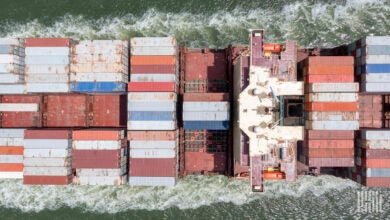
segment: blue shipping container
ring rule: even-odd
[[[390,64],[369,64],[365,65],[362,65],[361,68],[361,72],[362,74],[367,73],[390,73]]]
[[[169,111],[129,111],[128,114],[128,121],[172,121],[176,119],[175,114],[175,112]]]
[[[110,92],[126,92],[127,87],[127,83],[115,82],[72,82],[70,86],[70,90],[73,92],[92,92],[90,93],[99,92],[103,92],[101,93]]]
[[[229,121],[184,121],[184,130],[228,130],[229,128]]]

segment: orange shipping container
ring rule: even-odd
[[[353,75],[354,73],[354,69],[353,65],[348,65],[350,66],[309,66],[308,69],[307,74],[311,75],[312,74],[326,74],[333,75],[340,74]]]
[[[88,129],[84,130],[77,130],[73,131],[73,140],[119,140],[124,138],[124,131],[118,130],[107,130],[101,129],[103,130],[97,129]]]
[[[339,149],[346,148],[353,149],[354,147],[354,140],[352,139],[350,140],[307,140],[306,144],[307,148],[335,148]]]
[[[345,83],[354,82],[354,75],[348,74],[342,74],[336,75],[332,74],[318,75],[313,75],[309,74],[311,75],[306,75],[305,78],[306,83]]]
[[[176,63],[176,56],[131,56],[131,59],[130,64],[133,65],[175,65]]]
[[[24,167],[23,163],[0,163],[0,171],[7,172],[23,172],[23,167]]]
[[[306,103],[305,108],[306,111],[358,111],[359,107],[358,109],[359,103],[357,102],[314,102],[316,103],[309,102],[311,103]]]
[[[352,56],[311,56],[313,57],[308,57],[304,62],[305,66],[341,66],[354,65],[354,57]]]
[[[23,155],[24,149],[24,147],[22,146],[0,146],[0,155]]]
[[[353,157],[354,155],[354,149],[352,148],[309,148],[308,151],[308,156],[311,158],[346,158]]]
[[[362,159],[362,166],[369,168],[390,168],[390,158],[386,159]]]

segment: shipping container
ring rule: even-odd
[[[169,141],[173,140],[177,140],[178,136],[178,131],[128,131],[127,134],[127,138],[129,141],[136,140],[151,140],[149,141],[158,140],[169,140]]]
[[[69,84],[70,83],[54,83],[56,82],[50,83],[32,83],[28,82],[25,84],[26,88],[26,92],[29,93],[67,93],[70,91]]]
[[[132,74],[134,73],[130,74],[130,82],[176,82],[176,83],[178,82],[178,78],[176,75],[172,74]]]
[[[130,149],[130,158],[176,158],[177,155],[176,154],[177,151],[174,149],[154,149],[146,148],[144,149]]]
[[[112,185],[116,186],[118,185],[122,185],[126,184],[127,176],[76,176],[73,181],[75,185],[96,185],[100,186],[107,185]]]
[[[25,47],[70,47],[72,43],[72,39],[68,38],[26,38],[25,41]]]
[[[71,174],[72,172],[71,167],[50,167],[46,166],[40,167],[29,167],[25,166],[23,171],[25,176],[41,176],[39,175],[46,176],[66,176]]]
[[[24,135],[25,141],[28,139],[38,139],[38,142],[39,141],[50,142],[52,141],[39,140],[40,139],[71,139],[72,137],[72,131],[68,130],[56,129],[30,129],[28,130],[24,130]],[[63,141],[65,140],[61,140],[59,141]]]
[[[212,172],[224,172],[226,169],[226,153],[216,153],[196,152],[185,152],[185,170],[188,172],[201,172],[205,171]]]
[[[72,163],[72,159],[71,157],[67,157],[47,158],[32,158],[24,157],[23,163],[25,168],[28,167],[67,167],[69,166],[70,167]]]
[[[86,129],[82,130],[77,130],[73,131],[72,136],[73,134],[73,140],[117,140],[124,139],[124,130],[114,129]]]
[[[23,178],[23,184],[30,185],[67,185],[71,183],[72,183],[72,179],[73,177],[72,175],[64,176],[45,176],[41,175],[37,176],[30,176],[24,175]]]
[[[0,94],[23,94],[27,93],[26,88],[27,87],[23,84],[2,84],[0,87]]]
[[[176,47],[168,46],[132,46],[130,51],[131,55],[142,56],[146,56],[144,55],[151,56],[169,56],[171,55],[176,56],[178,53],[178,51]]]
[[[41,74],[60,74],[60,75],[64,74],[68,75],[69,73],[70,66],[68,65],[26,65],[25,67],[25,71],[26,75]]]
[[[3,138],[13,137],[18,138],[23,138],[24,136],[25,129],[0,129],[0,137]]]
[[[229,93],[184,93],[183,96],[183,101],[186,102],[228,102],[229,100]]]
[[[107,48],[107,49],[106,53],[97,53],[94,51],[91,53],[73,53],[71,59],[72,64],[78,64],[99,63],[110,63],[114,65],[122,64],[123,65],[128,65],[129,61],[128,54],[127,56],[127,51],[123,50],[111,51]],[[100,48],[97,50],[106,50],[106,48]],[[95,50],[96,46],[95,48],[89,48],[87,49]]]
[[[352,148],[311,148],[307,149],[307,154],[309,158],[347,158],[351,157],[351,159],[354,155],[354,149]]]
[[[353,167],[354,165],[354,158],[352,157],[350,158],[309,158],[308,161],[308,166],[313,167]]]
[[[45,158],[52,157],[68,157],[72,156],[72,152],[71,148],[65,149],[54,149],[51,148],[47,149],[24,149],[24,153],[22,152],[26,158],[27,157]]]
[[[6,172],[0,171],[0,179],[22,179],[23,177],[23,172]],[[23,169],[24,168],[20,169],[23,170]]]
[[[357,156],[363,157],[361,158],[374,159],[383,159],[390,158],[390,149],[386,150],[387,149],[366,149],[356,148],[362,152]]]
[[[310,121],[306,120],[305,123],[305,128],[311,130],[359,130],[359,122],[357,121]]]
[[[72,143],[72,148],[78,150],[113,150],[122,148],[124,144],[123,143],[121,140],[96,140],[74,140]]]
[[[203,102],[199,101],[201,102],[183,102],[183,112],[195,112],[199,111],[200,112],[228,112],[229,110],[229,102]]]
[[[339,75],[331,74],[322,74],[320,75],[306,75],[305,78],[305,83],[350,83],[354,82],[354,75],[348,74],[337,74]]]
[[[352,130],[306,130],[306,138],[310,140],[350,140],[354,139],[354,131]]]
[[[55,55],[57,56],[51,55],[36,55],[32,56],[26,56],[25,59],[25,64],[28,65],[68,65],[70,62],[70,57],[67,55]]]
[[[189,50],[184,53],[185,60],[184,71],[184,78],[186,81],[193,80],[205,79],[210,80],[220,80],[227,79],[227,56],[225,51],[216,51],[208,50],[207,52],[200,50]]]
[[[127,129],[130,130],[149,130],[153,131],[164,130],[175,130],[177,127],[177,123],[174,121],[128,121],[127,124]]]
[[[366,46],[361,48],[362,50],[362,54],[367,55],[390,55],[390,45],[366,45]]]
[[[313,56],[309,57],[303,61],[305,66],[353,66],[354,64],[354,57],[352,56]]]
[[[23,75],[11,74],[0,73],[0,82],[3,83],[23,83],[24,81],[24,77]]]
[[[73,82],[120,82],[127,83],[128,79],[128,74],[124,73],[73,73],[73,71],[70,75],[70,81]]]
[[[24,167],[23,163],[5,163],[1,164],[0,162],[0,170],[3,172],[23,172]]]
[[[131,56],[131,57],[130,61],[131,65],[176,65],[177,58],[175,57],[177,56],[151,56],[145,55],[147,56]]]
[[[385,93],[390,92],[390,87],[388,82],[381,82],[377,83],[363,83],[362,86],[362,91],[365,92],[380,92]],[[390,73],[390,70],[389,71]]]
[[[126,158],[119,159],[117,158],[103,158],[97,159],[90,157],[92,158],[88,158],[78,159],[74,158],[72,162],[72,168],[74,169],[78,168],[87,169],[112,169],[119,168],[126,165]]]
[[[224,112],[215,112],[207,111],[203,112],[191,111],[184,111],[182,116],[184,121],[228,121],[230,118],[229,112],[228,111]]]
[[[176,65],[131,65],[130,68],[130,73],[133,74],[176,74],[178,71],[178,69]]]
[[[358,111],[359,103],[357,102],[310,102],[305,104],[305,110],[308,111]]]
[[[129,145],[130,149],[175,149],[177,145],[177,141],[170,141],[160,140],[156,141],[146,140],[131,140],[130,142],[129,140]]]
[[[74,159],[81,160],[81,161],[85,159],[93,159],[100,160],[109,159],[118,161],[122,159],[121,158],[126,156],[126,151],[123,147],[122,149],[110,149],[100,150],[92,149],[94,150],[87,149],[83,149],[81,150],[77,149],[73,149],[72,155]]]
[[[330,93],[337,92],[359,92],[359,83],[309,83],[311,84],[306,84],[306,92],[323,92],[327,93],[332,92]]]
[[[169,121],[176,120],[176,112],[172,111],[132,111],[128,112],[128,120],[131,121]]]
[[[7,137],[9,138],[0,138],[0,145],[1,147],[6,146],[23,146],[24,142],[24,139],[22,138],[15,138],[11,137],[13,138]]]
[[[71,66],[71,72],[74,73],[89,73],[93,72],[102,73],[127,73],[128,68],[127,64],[121,64],[123,63],[116,64],[100,62],[101,63],[85,63],[87,64],[79,63],[72,63]]]
[[[353,139],[349,140],[310,140],[310,139],[306,141],[306,147],[310,149],[319,148],[324,148],[347,149],[353,149],[354,147],[354,141]]]
[[[16,45],[23,46],[24,44],[24,39],[18,38],[0,38],[0,44],[3,45]]]
[[[361,63],[362,65],[367,64],[389,64],[390,62],[390,55],[362,55],[361,59]]]
[[[0,155],[0,163],[23,163],[23,155]]]
[[[358,140],[357,142],[357,146],[362,148],[371,149],[390,149],[390,140],[386,139],[388,140]]]
[[[130,169],[129,174],[132,178],[134,176],[155,177],[176,177],[177,175],[177,163],[176,165],[177,159],[175,158],[131,158],[130,160],[129,171]]]
[[[352,75],[353,77],[354,71],[354,66],[352,65],[347,65],[343,66],[308,66],[306,74],[311,75],[340,75],[338,74],[345,75]]]
[[[129,184],[132,186],[160,186],[173,187],[176,183],[176,177],[152,177],[134,176],[130,176],[129,179]]]
[[[388,73],[379,73],[377,74],[364,74],[361,76],[361,80],[363,84],[366,83],[390,83],[390,74]]]
[[[357,93],[310,93],[305,95],[305,101],[308,102],[357,102],[359,97]]]
[[[177,45],[177,43],[175,37],[134,37],[130,39],[130,45],[134,47],[135,46],[142,47],[146,46],[155,47],[163,46],[172,47],[176,47]]]
[[[361,160],[361,164],[356,164],[359,165],[360,165],[364,167],[371,168],[390,168],[390,158],[382,159],[368,159],[362,158]]]
[[[128,91],[131,92],[154,92],[152,91],[159,92],[175,92],[177,87],[176,88],[176,84],[173,82],[129,82],[128,85]]]
[[[43,113],[46,115],[45,126],[50,127],[83,127],[87,126],[87,106],[89,106],[89,100],[87,96],[79,94],[69,94],[67,95],[48,95],[46,98],[47,111]]]
[[[92,112],[92,121],[90,118],[90,126],[97,127],[126,127],[127,123],[127,105],[126,100],[127,98],[125,94],[119,95],[111,95],[107,94],[105,95],[95,95],[91,97],[93,99]]]
[[[17,146],[18,145],[8,146],[0,145],[0,155],[23,155],[24,149],[23,144],[21,144],[23,145]],[[22,142],[23,143],[23,140]]]
[[[359,112],[305,112],[305,119],[312,121],[352,121],[359,120]]]
[[[29,83],[49,83],[49,84],[54,82],[58,83],[67,84],[69,81],[69,76],[66,74],[51,74],[46,73],[42,74],[26,74],[25,77],[25,81]]]
[[[124,168],[110,169],[76,169],[76,174],[79,176],[120,176],[125,174],[126,172],[126,167],[122,167]]]
[[[171,112],[176,111],[176,102],[172,101],[157,101],[145,99],[144,101],[132,101],[134,100],[128,101],[128,105],[127,107],[129,112],[136,111],[157,111],[155,112],[162,111]]]
[[[42,127],[42,118],[40,110],[41,108],[41,96],[37,95],[3,95],[0,100],[1,100],[1,105],[3,109],[1,124],[2,127]]]
[[[386,177],[361,177],[359,174],[357,177],[358,181],[356,182],[358,182],[365,186],[370,187],[390,187],[390,178]]]
[[[360,130],[360,131],[362,139],[367,140],[389,140],[390,138],[390,130],[384,130],[386,129],[380,130],[369,130],[364,129]]]
[[[25,48],[25,55],[28,56],[69,56],[70,54],[70,48],[68,47],[29,47]]]
[[[372,73],[370,74],[381,73],[390,73],[390,64],[365,64],[367,65],[362,65],[360,69],[361,73],[361,74],[368,73],[366,74]]]
[[[65,149],[70,147],[70,144],[71,140],[65,139],[25,139],[24,141],[24,145],[25,149]]]
[[[113,92],[126,92],[126,83],[118,82],[103,82],[99,81],[101,82],[71,82],[70,85],[70,91],[75,92],[82,92],[95,93],[102,92],[100,93]]]
[[[131,102],[136,102],[138,101],[143,102],[147,101],[151,102],[166,101],[171,101],[175,102],[177,101],[177,97],[176,93],[172,92],[136,92],[132,93],[128,93],[128,101]]]

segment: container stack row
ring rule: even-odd
[[[390,91],[390,36],[368,36],[352,43],[348,47],[348,53],[355,57],[355,74],[360,78],[361,88],[361,92],[374,93],[382,92],[389,93]]]
[[[3,93],[8,93],[15,90],[15,93],[21,94],[24,93],[24,68],[25,56],[24,41],[21,39],[11,39],[5,38],[0,40],[0,92]]]
[[[73,131],[72,147],[73,155],[72,167],[75,172],[74,183],[78,185],[121,185],[127,183],[127,142],[125,138],[125,130],[117,129],[87,129],[85,130],[77,130]]]
[[[365,186],[372,187],[390,187],[390,130],[374,129],[361,129],[358,133],[358,138],[356,142],[356,146],[355,153],[356,151],[355,160],[356,166],[352,170],[352,179],[361,184]]]
[[[191,50],[182,50],[182,91],[183,102],[182,107],[183,123],[182,144],[184,145],[181,149],[185,152],[181,155],[182,164],[181,165],[186,173],[224,173],[227,168],[227,153],[229,142],[229,132],[230,114],[229,89],[227,69],[227,58],[225,50],[211,50],[207,49],[199,50],[195,49]]]
[[[73,179],[72,168],[72,132],[69,130],[64,130],[42,129],[40,130],[26,130],[24,134],[24,158],[23,183],[30,185],[67,185],[71,183]]]
[[[71,53],[72,40],[68,38],[27,38],[25,41],[25,71],[26,93],[69,93],[69,77]]]
[[[129,184],[133,186],[175,186],[178,174],[178,158],[177,154],[178,150],[177,119],[176,114],[177,108],[178,68],[178,52],[176,40],[172,37],[160,38],[162,37],[152,38],[132,38],[130,42],[131,46],[130,67],[131,71],[128,86],[128,120],[127,127],[130,152],[129,163]]]
[[[24,129],[0,129],[0,179],[8,178],[12,178],[23,179],[23,168],[24,134]]]
[[[359,121],[358,84],[354,82],[353,62],[353,57],[343,57],[320,56],[316,57],[308,57],[300,64],[307,87],[305,93],[305,127],[307,131],[305,141],[305,148],[301,157],[302,162],[311,167],[352,167],[354,164],[354,130],[359,130]]]
[[[382,128],[383,126],[384,105],[383,100],[383,96],[381,95],[367,94],[359,94],[359,127],[362,128]]]
[[[126,92],[126,87],[127,87],[129,68],[129,57],[128,59],[129,52],[128,41],[124,40],[80,40],[72,46],[72,55],[70,79],[70,91],[75,92],[97,93]]]

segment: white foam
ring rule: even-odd
[[[226,176],[188,176],[184,179],[179,181],[177,186],[171,188],[157,187],[131,187],[127,185],[121,186],[110,186],[106,187],[98,186],[34,186],[22,185],[22,180],[0,180],[0,206],[19,209],[24,212],[37,212],[46,209],[54,210],[61,207],[80,208],[86,211],[104,213],[114,213],[137,209],[158,210],[162,210],[173,207],[177,207],[180,209],[194,209],[204,205],[209,205],[217,203],[232,203],[236,205],[240,205],[248,203],[255,200],[261,200],[264,196],[269,197],[292,196],[299,197],[306,193],[311,192],[316,196],[320,196],[327,192],[340,191],[350,188],[356,188],[357,184],[351,181],[338,178],[331,176],[322,176],[318,177],[306,176],[300,177],[296,183],[287,183],[284,181],[269,181],[265,183],[265,187],[266,193],[262,194],[251,193],[248,181],[228,179]]]

